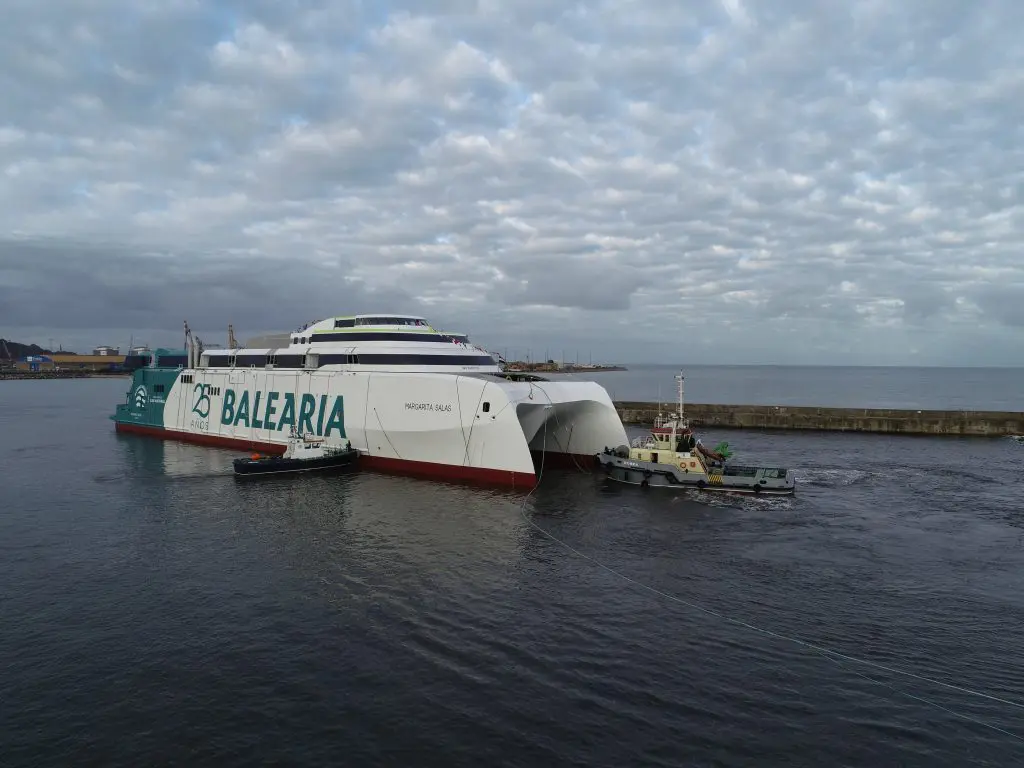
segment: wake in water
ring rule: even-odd
[[[870,471],[858,469],[847,469],[818,467],[820,468],[798,468],[794,470],[798,484],[826,487],[840,487],[853,485],[869,479],[873,475]]]

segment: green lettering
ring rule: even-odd
[[[287,391],[284,395],[284,407],[277,428],[279,432],[286,426],[295,427],[295,399],[294,394]]]
[[[270,391],[268,394],[266,412],[264,418],[264,425],[266,429],[271,430],[277,428],[272,420],[272,417],[276,411],[274,404],[274,401],[278,399],[280,393],[276,391]]]
[[[316,410],[316,399],[314,395],[307,393],[302,395],[301,407],[298,422],[298,431],[305,433],[313,433],[312,417]]]
[[[234,406],[236,398],[235,392],[230,388],[225,390],[222,408],[221,419],[221,423],[227,425],[233,424],[234,418]]]
[[[234,422],[234,426],[238,426],[239,424],[244,422],[244,426],[250,427],[249,400],[249,393],[246,389],[240,396]]]
[[[317,418],[316,433],[319,436],[323,436],[323,425],[326,409],[327,395],[322,395],[320,399],[320,405]]]
[[[329,418],[324,436],[329,437],[332,429],[337,429],[341,438],[346,438],[344,422],[343,396],[336,396],[334,404]]]
[[[262,392],[258,391],[254,395],[254,400],[252,418],[252,429],[259,429],[263,427],[263,423],[259,418],[259,409],[261,396]]]

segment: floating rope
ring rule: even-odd
[[[785,641],[814,652],[843,668],[869,681],[889,688],[896,693],[930,705],[956,717],[990,729],[1022,742],[1024,737],[983,720],[959,713],[933,701],[901,690],[890,684],[868,676],[850,668],[844,663],[861,665],[924,682],[950,690],[1024,710],[1024,703],[928,677],[914,672],[860,658],[738,619],[667,592],[639,581],[607,565],[567,543],[530,519],[526,512],[527,501],[540,484],[543,474],[546,451],[546,419],[545,432],[539,471],[536,484],[525,496],[519,509],[521,515],[527,524],[568,551],[626,582],[660,597],[729,623],[772,638]]]

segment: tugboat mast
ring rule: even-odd
[[[681,422],[684,418],[684,377],[681,370],[675,377],[678,382],[678,390],[679,418]]]
[[[683,376],[682,371],[674,377],[678,383],[678,412],[672,420],[672,425],[670,450],[674,451],[678,448],[677,439],[677,428],[684,429],[683,414]]]

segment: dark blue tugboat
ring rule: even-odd
[[[280,456],[264,456],[256,453],[249,457],[237,458],[233,462],[235,476],[253,476],[271,474],[302,472],[356,467],[359,454],[348,441],[344,447],[330,447],[325,445],[323,438],[300,435],[293,428],[284,454]]]

